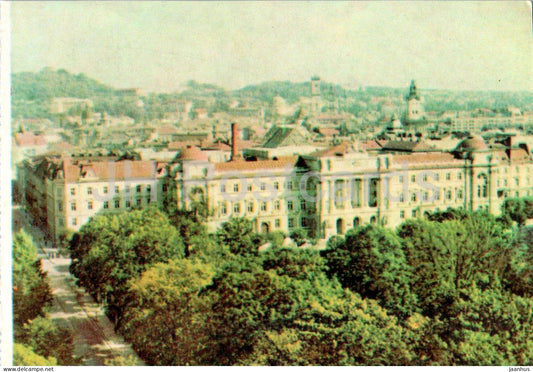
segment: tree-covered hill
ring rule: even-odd
[[[113,95],[114,89],[97,81],[83,74],[72,74],[64,69],[60,69],[56,71],[50,68],[45,68],[36,73],[32,72],[26,72],[16,73],[12,75],[12,95],[13,101],[38,101],[47,100],[54,97],[65,97],[90,98],[98,96]]]

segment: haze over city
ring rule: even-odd
[[[149,91],[173,91],[190,79],[220,85],[228,89],[236,89],[249,84],[272,80],[304,81],[316,73],[323,79],[350,87],[367,86],[403,86],[414,77],[425,88],[463,90],[532,90],[533,42],[531,28],[531,4],[527,2],[167,2],[62,2],[15,2],[11,4],[12,32],[12,72],[37,71],[44,67],[63,68],[74,73],[84,73],[116,88],[137,87]]]

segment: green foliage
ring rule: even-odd
[[[301,228],[296,228],[292,230],[289,236],[297,245],[298,246],[305,244],[308,234],[306,229],[299,227]]]
[[[66,330],[58,328],[49,318],[41,317],[37,317],[24,325],[24,329],[20,339],[24,344],[30,347],[37,353],[47,358],[52,357],[56,360],[59,365],[74,365],[79,363],[78,359],[73,357],[74,347],[70,333]]]
[[[502,205],[502,220],[510,220],[516,222],[519,226],[523,226],[527,220],[533,218],[533,198],[529,197],[525,198],[507,198]]]
[[[18,366],[53,366],[57,365],[57,361],[52,357],[46,358],[34,352],[32,348],[19,343],[14,343],[13,348],[13,365]]]
[[[22,230],[13,235],[13,311],[15,327],[20,327],[28,321],[44,314],[45,306],[51,303],[52,297],[48,276],[42,271],[40,259],[37,258],[36,248],[30,236]]]
[[[250,220],[230,219],[213,237],[197,227],[198,220],[185,221],[188,215],[181,211],[171,217],[178,227],[188,233],[189,254],[139,265],[137,273],[124,275],[127,279],[117,293],[115,281],[110,280],[116,271],[135,262],[137,253],[129,255],[117,245],[112,245],[119,254],[101,260],[114,268],[110,273],[102,272],[116,293],[127,300],[118,303],[124,315],[119,325],[120,330],[148,364],[168,365],[526,365],[532,362],[533,301],[523,296],[529,282],[517,282],[521,292],[509,283],[520,273],[527,277],[530,255],[528,235],[507,233],[507,225],[486,213],[449,210],[432,216],[427,220],[408,220],[395,231],[370,225],[350,230],[345,237],[336,236],[329,240],[325,251],[274,247],[260,253],[256,248],[266,240],[281,240],[282,236],[254,234]],[[72,239],[73,246],[83,247],[79,239],[90,239],[92,248],[80,257],[80,262],[94,258],[88,252],[104,252],[104,242],[116,244],[125,239],[122,225],[114,220],[105,220]],[[503,276],[504,271],[515,276]]]
[[[128,301],[128,280],[137,277],[150,265],[159,262],[165,262],[172,258],[180,257],[184,255],[183,243],[179,233],[164,213],[154,208],[115,214],[98,215],[82,227],[79,232],[73,236],[70,247],[72,260],[70,270],[78,279],[79,284],[83,285],[98,301],[105,301],[108,313],[117,327],[121,320],[124,306]]]
[[[267,233],[265,237],[267,241],[271,243],[272,244],[272,248],[281,248],[285,239],[286,235],[283,231],[273,231],[268,233]]]
[[[122,330],[125,336],[139,352],[139,355],[151,364],[160,365],[176,365],[201,364],[203,354],[210,353],[204,345],[206,341],[205,328],[205,317],[209,314],[208,301],[198,298],[197,294],[201,288],[209,283],[213,274],[213,269],[211,265],[192,262],[185,259],[179,259],[157,264],[141,276],[131,281],[131,291],[133,299],[125,314],[125,324]],[[145,326],[150,323],[150,327]]]
[[[414,309],[416,300],[410,290],[412,271],[411,267],[407,264],[400,240],[392,231],[371,225],[366,225],[348,231],[345,241],[341,237],[328,241],[328,248],[322,253],[326,259],[330,275],[335,275],[344,287],[349,288],[365,297],[377,299],[382,306],[388,309],[401,318],[407,317]]]
[[[415,269],[411,289],[418,299],[418,305],[426,315],[436,315],[446,313],[448,307],[456,301],[458,296],[458,291],[475,283],[482,287],[486,287],[501,281],[503,271],[508,261],[509,245],[503,230],[494,217],[484,212],[473,212],[468,214],[466,218],[459,220],[452,219],[441,222],[418,220],[407,221],[398,228],[398,236],[403,239],[403,245],[408,265]]]
[[[106,366],[137,366],[137,358],[134,358],[136,357],[130,355],[126,357],[120,356],[113,358],[104,360],[104,364]]]
[[[251,221],[243,218],[231,218],[228,222],[224,222],[221,227],[217,232],[217,237],[219,244],[228,247],[231,253],[238,255],[244,255],[257,254],[257,249],[259,245],[253,242],[257,243],[257,235],[253,231],[253,227]]]
[[[13,100],[24,100],[28,101],[49,99],[53,97],[66,97],[89,98],[92,96],[110,94],[115,91],[111,88],[102,84],[93,79],[89,78],[83,74],[74,75],[62,69],[55,71],[49,68],[45,68],[37,73],[23,72],[12,75],[12,93]]]
[[[525,297],[531,297],[533,294],[533,228],[529,226],[525,227],[522,227],[514,233],[512,248],[510,255],[510,262],[508,267],[504,274],[505,276],[504,281],[507,287],[510,288],[513,293]]]

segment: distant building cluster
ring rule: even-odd
[[[68,109],[81,104],[86,109],[90,103],[83,100],[56,99],[52,104],[54,112],[63,114],[60,129],[40,133],[27,131],[22,118],[13,137],[13,166],[16,171],[16,195],[39,224],[56,240],[65,230],[77,230],[98,213],[115,213],[152,204],[174,203],[178,208],[191,209],[200,202],[205,204],[207,227],[213,232],[232,217],[247,217],[258,232],[280,231],[289,232],[303,227],[312,238],[326,239],[361,224],[369,223],[391,227],[401,224],[405,219],[423,217],[426,213],[451,207],[471,210],[482,209],[497,214],[505,197],[531,196],[533,192],[533,136],[521,130],[515,133],[500,129],[517,124],[527,127],[531,122],[531,115],[511,106],[505,114],[476,110],[467,115],[451,112],[435,115],[424,110],[424,100],[413,80],[404,99],[405,111],[384,108],[389,115],[378,131],[358,134],[346,128],[353,116],[335,108],[335,100],[323,98],[320,78],[312,77],[310,94],[299,107],[275,98],[273,104],[278,120],[266,124],[264,108],[230,103],[227,113],[205,120],[196,118],[189,121],[194,127],[174,125],[162,119],[156,123],[135,122],[127,117],[110,117],[104,113],[69,118]],[[178,113],[195,108],[182,101],[170,102]],[[139,91],[130,88],[120,94],[139,100]]]

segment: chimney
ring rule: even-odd
[[[231,161],[235,160],[239,157],[238,150],[237,142],[238,140],[238,127],[236,123],[232,123],[231,126]]]

